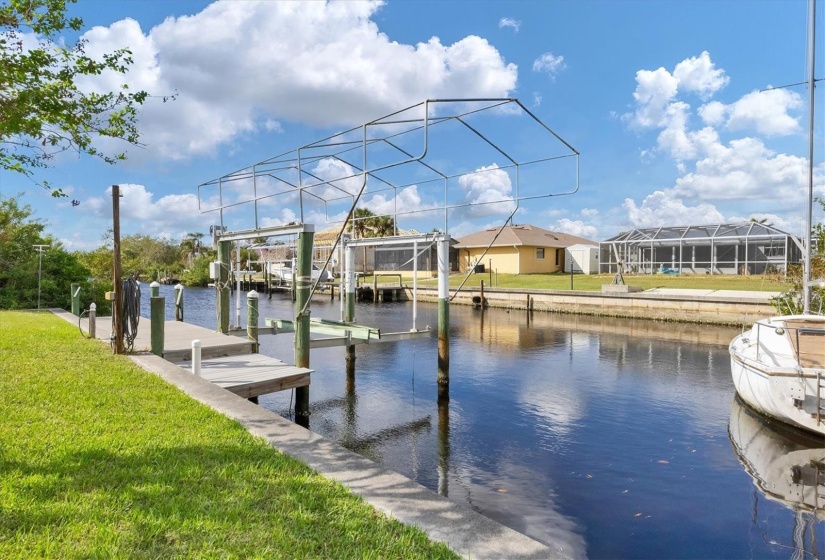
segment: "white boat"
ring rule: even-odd
[[[780,316],[758,320],[749,330],[734,338],[729,347],[733,381],[737,392],[743,401],[755,410],[784,422],[825,435],[825,316],[807,314]]]
[[[755,410],[789,424],[825,435],[825,385],[825,316],[812,312],[811,244],[813,194],[813,147],[814,78],[815,27],[816,7],[815,0],[810,0],[809,24],[810,28],[809,52],[810,70],[808,84],[811,96],[809,107],[809,172],[806,229],[805,262],[803,281],[802,314],[785,315],[759,320],[749,330],[734,338],[729,347],[733,381],[737,392],[743,401]]]

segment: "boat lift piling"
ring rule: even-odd
[[[219,273],[216,281],[217,287],[218,327],[218,331],[223,334],[228,334],[229,330],[230,298],[230,281],[229,276],[231,245],[230,241],[221,240],[217,243],[218,249]]]
[[[294,284],[294,291],[296,300],[295,333],[295,365],[300,368],[309,368],[310,362],[310,311],[309,301],[312,282],[312,261],[314,230],[313,226],[305,226],[304,231],[298,234],[297,248],[296,277]],[[308,428],[310,410],[309,409],[309,386],[295,388],[295,407],[296,423]]]
[[[438,365],[437,375],[438,395],[439,401],[449,400],[449,365],[450,357],[449,328],[450,324],[449,315],[449,235],[441,235],[437,240],[438,282]]]
[[[345,300],[345,305],[344,322],[353,323],[355,319],[355,248],[347,245],[345,248],[345,277],[344,281],[346,293]],[[355,345],[346,345],[346,361],[353,364],[353,375],[354,373],[354,363],[356,359],[355,349]]]

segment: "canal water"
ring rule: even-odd
[[[348,377],[343,348],[318,349],[311,352],[311,429],[505,525],[548,544],[562,543],[572,557],[606,558],[825,558],[825,522],[803,507],[791,504],[782,488],[825,483],[825,439],[802,441],[757,419],[735,402],[727,346],[737,329],[632,320],[452,306],[451,311],[450,403],[439,408],[436,396],[437,338],[357,346],[354,376]],[[392,333],[412,329],[412,303],[357,304],[356,322]],[[216,328],[214,289],[185,289],[185,320],[210,328]],[[292,319],[294,312],[289,295],[260,296],[260,318]],[[291,334],[263,336],[261,352],[294,364]],[[260,405],[287,417],[292,414],[290,392],[260,397]],[[312,317],[340,319],[340,302],[315,299],[312,306]],[[419,303],[417,328],[437,325],[437,306]],[[167,298],[167,318],[172,318],[172,287],[160,289]],[[148,315],[148,286],[143,285],[144,315]],[[819,486],[819,504],[825,502],[825,486]],[[242,295],[242,324],[246,323],[246,302]],[[809,474],[793,477],[791,466]],[[235,323],[235,297],[233,293],[231,322]]]

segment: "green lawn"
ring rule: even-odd
[[[777,291],[785,291],[791,288],[790,284],[781,282],[781,277],[756,275],[750,276],[722,275],[624,275],[624,283],[648,289],[659,287],[666,288],[681,288],[719,290]],[[504,274],[492,275],[492,286],[500,288],[570,290],[571,278],[569,274],[554,273],[552,274],[532,274],[524,275]],[[615,275],[587,275],[577,274],[573,276],[574,290],[600,291],[603,284],[611,284]],[[471,274],[464,287],[478,287],[483,279],[485,286],[490,286],[491,275],[486,274]],[[457,287],[465,277],[461,274],[450,276],[450,287]],[[421,285],[436,285],[436,280],[419,281]],[[366,283],[371,283],[371,277],[367,277]],[[412,279],[406,279],[405,283],[410,284]]]
[[[0,558],[171,558],[455,558],[454,554],[441,544],[431,543],[425,534],[388,518],[340,486],[251,436],[242,426],[202,405],[120,355],[113,357],[107,345],[81,338],[78,329],[49,314],[0,312]]]

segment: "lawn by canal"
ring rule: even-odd
[[[56,557],[203,558],[455,558],[444,545],[430,542],[424,533],[383,516],[359,498],[250,435],[243,427],[197,402],[96,341],[82,339],[78,330],[49,314],[0,312],[0,489],[0,558]]]

